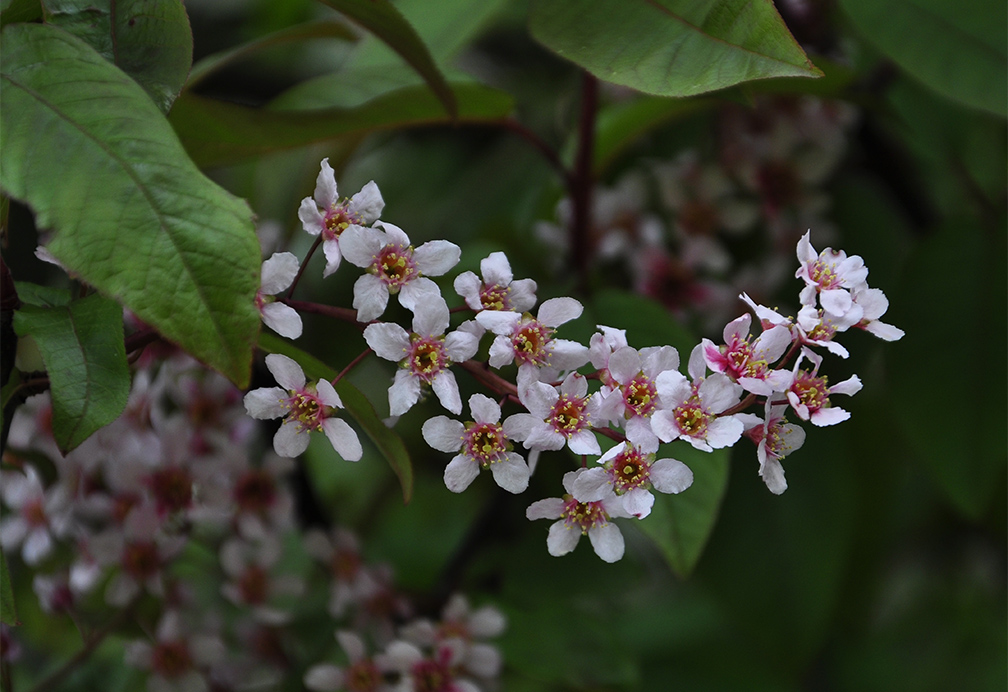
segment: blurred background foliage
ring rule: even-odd
[[[432,607],[454,588],[503,609],[510,621],[502,642],[505,690],[1004,690],[1008,672],[1006,516],[1006,314],[1006,13],[1004,2],[779,0],[777,8],[824,78],[759,81],[691,100],[660,99],[613,91],[599,111],[599,182],[608,186],[643,162],[671,159],[687,147],[708,149],[720,109],[752,104],[765,93],[808,93],[845,101],[859,108],[842,161],[826,185],[836,246],[862,256],[892,305],[885,319],[907,331],[903,340],[887,345],[859,332],[845,341],[852,355],[835,369],[860,375],[866,388],[848,403],[853,419],[835,428],[811,429],[805,447],[785,461],[790,488],[778,498],[757,477],[755,454],[744,443],[731,452],[721,510],[704,551],[691,574],[674,574],[655,545],[627,524],[628,555],[616,565],[603,564],[584,546],[560,560],[546,554],[544,527],[524,519],[529,496],[513,497],[479,481],[461,496],[448,492],[441,479],[445,459],[421,440],[420,425],[438,406],[416,406],[397,427],[413,457],[416,486],[412,502],[404,507],[394,474],[370,447],[360,465],[344,465],[325,444],[312,445],[305,459],[302,498],[306,520],[349,524],[360,532],[369,558],[391,562],[402,587]],[[533,230],[538,220],[553,220],[563,183],[536,150],[497,127],[463,123],[369,132],[360,126],[310,145],[260,152],[209,170],[214,179],[249,202],[262,223],[274,223],[281,244],[302,255],[310,244],[295,216],[299,200],[312,191],[320,158],[329,156],[343,194],[374,178],[386,200],[384,219],[403,227],[415,241],[444,237],[463,246],[462,271],[493,250],[505,250],[518,276],[538,279],[541,298],[571,293],[576,276],[556,269]],[[345,25],[335,11],[308,0],[187,0],[196,61],[307,22],[329,27],[246,54],[185,90],[170,118],[181,128],[187,98],[213,99],[275,111],[358,106],[423,82],[388,46]],[[514,0],[403,0],[397,3],[450,81],[476,81],[512,95],[515,118],[560,152],[573,153],[581,79],[578,70],[530,38],[527,3]],[[583,335],[596,323],[625,328],[634,346],[676,342],[653,320],[655,303],[629,293],[629,278],[600,264],[591,277]],[[363,347],[357,334],[308,315],[302,347],[339,369]],[[323,283],[314,265],[301,292],[335,304],[349,304],[353,275],[340,272]],[[382,409],[389,370],[371,359],[351,379]],[[49,629],[27,590],[18,610],[28,629],[43,629],[55,648],[73,651],[70,634]],[[104,689],[133,689],[138,678],[99,666],[70,680],[80,690],[102,678]],[[554,496],[561,460],[546,455],[532,483],[532,497]],[[786,281],[779,300],[791,303],[796,285]],[[474,385],[460,376],[464,401]],[[115,669],[116,655],[97,659]],[[202,153],[182,137],[196,160]]]

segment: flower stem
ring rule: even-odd
[[[341,371],[337,375],[331,382],[335,386],[337,382],[338,382],[365,358],[373,352],[372,348],[368,348],[356,357]]]
[[[299,311],[315,314],[318,314],[355,324],[358,328],[363,330],[364,326],[357,321],[357,314],[356,310],[312,302],[295,300],[286,297],[278,299],[279,301]]]
[[[300,280],[302,275],[306,268],[312,256],[323,240],[321,232],[319,234],[307,253],[304,259],[301,263],[297,273],[293,281],[286,294],[286,298],[289,299],[293,296],[294,291]]]

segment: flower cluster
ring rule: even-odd
[[[524,492],[542,454],[567,449],[579,466],[563,475],[563,495],[531,503],[527,517],[555,519],[546,539],[551,555],[572,551],[581,535],[587,535],[600,558],[613,562],[624,554],[623,540],[615,520],[648,518],[658,493],[681,493],[693,483],[691,468],[661,448],[679,440],[702,452],[731,447],[745,436],[755,444],[760,476],[775,494],[787,488],[781,459],[802,445],[805,432],[785,415],[820,426],[836,424],[849,416],[831,397],[856,393],[862,385],[856,376],[832,385],[820,371],[822,351],[847,357],[836,337],[855,326],[890,341],[903,333],[880,320],[887,307],[883,293],[866,285],[867,270],[861,258],[830,249],[816,254],[807,232],[797,243],[800,312],[790,318],[739,295],[751,310],[723,326],[723,344],[705,338],[689,352],[684,374],[679,352],[672,345],[632,346],[623,330],[601,325],[586,345],[561,337],[564,325],[581,317],[583,305],[573,297],[552,297],[537,304],[535,281],[515,278],[506,255],[496,251],[480,261],[481,277],[469,271],[457,275],[452,284],[461,303],[452,310],[435,280],[459,261],[460,249],[447,241],[431,240],[414,249],[404,230],[361,213],[337,235],[341,254],[364,271],[354,285],[353,303],[369,352],[398,365],[388,391],[390,425],[414,407],[429,389],[448,412],[460,416],[463,404],[453,368],[468,371],[488,392],[469,397],[469,417],[461,420],[440,414],[422,423],[423,437],[433,449],[453,455],[443,471],[447,489],[462,493],[486,469],[500,487],[512,493]],[[348,426],[332,415],[341,404],[329,381],[308,388],[297,364],[275,355],[266,360],[282,387],[248,393],[245,407],[254,418],[286,416],[274,442],[278,454],[295,457],[307,444],[298,433],[322,429],[343,458],[358,459],[362,451]],[[754,221],[757,208],[731,202],[732,179],[686,156],[662,174],[680,178],[687,187],[664,186],[665,201],[677,211],[676,224],[683,239],[702,244],[707,229],[726,228],[739,232]],[[755,140],[733,143],[738,177],[766,188],[775,153]],[[393,322],[378,321],[393,293],[413,315],[410,330]],[[324,160],[315,199],[302,202],[309,211],[336,193],[330,170]],[[314,215],[301,214],[308,233],[318,229]],[[716,248],[697,246],[699,255],[717,257]],[[451,330],[452,313],[471,314]],[[475,358],[487,341],[485,363]],[[756,316],[759,332],[751,335]]]

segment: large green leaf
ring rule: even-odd
[[[54,232],[48,248],[70,272],[119,301],[162,334],[243,387],[248,382],[252,347],[260,320],[253,300],[259,285],[260,254],[249,207],[205,177],[195,168],[157,107],[135,82],[80,40],[54,27],[43,25],[11,25],[3,29],[0,77],[3,81],[2,142],[0,149],[0,184],[8,194],[27,203],[35,212],[37,225]]]
[[[53,433],[58,446],[64,453],[77,446],[93,433],[116,419],[124,410],[130,390],[130,377],[123,341],[122,307],[97,293],[60,307],[41,307],[26,304],[14,314],[14,328],[20,338],[32,337],[41,352],[49,379],[53,405]]]
[[[193,65],[184,88],[190,89],[211,74],[235,62],[268,48],[290,42],[298,42],[310,39],[332,38],[347,40],[355,40],[355,34],[342,23],[329,21],[316,21],[288,27],[244,44],[203,58]]]
[[[812,64],[791,35],[770,0],[562,0],[534,0],[529,26],[534,37],[549,49],[579,65],[600,79],[659,96],[689,96],[725,88],[742,82],[773,77],[818,77],[822,73]]]
[[[426,46],[413,28],[397,9],[387,0],[318,0],[339,11],[374,34],[396,52],[421,75],[452,118],[457,115],[458,109],[454,92],[439,69]]]
[[[425,87],[407,87],[373,99],[355,108],[302,111],[280,111],[252,108],[203,98],[190,93],[183,94],[173,109],[169,119],[194,160],[201,166],[216,166],[234,163],[268,153],[380,130],[453,123],[439,103]],[[475,84],[459,84],[452,86],[459,106],[457,122],[477,122],[497,119],[509,114],[512,105],[510,97],[505,93]]]
[[[18,22],[28,22],[37,20],[42,17],[42,9],[40,0],[0,0],[0,26],[4,26],[9,23]]]
[[[1004,488],[999,482],[1008,463],[1004,435],[1007,416],[1004,383],[1008,375],[1003,345],[1008,311],[1004,290],[1006,245],[1005,219],[1002,215],[995,227],[988,228],[963,220],[948,223],[916,249],[905,268],[902,284],[895,294],[903,297],[884,319],[904,328],[907,337],[889,346],[894,416],[901,422],[906,442],[924,463],[943,492],[959,511],[974,520],[984,516]],[[984,372],[967,374],[959,378],[921,376],[935,371],[937,359],[960,357],[982,365]],[[946,413],[933,402],[960,401],[969,411],[969,432],[952,436],[943,422]]]
[[[708,453],[697,450],[685,443],[664,446],[659,453],[659,458],[675,458],[687,464],[694,473],[693,485],[678,495],[655,493],[655,502],[650,515],[639,523],[639,529],[653,540],[674,572],[681,577],[688,576],[698,561],[713,529],[727,487],[730,450],[723,449]]]
[[[948,98],[1002,116],[1008,115],[1008,5],[1002,0],[977,0],[970,2],[952,2],[948,0],[841,0],[840,4],[862,34],[909,74]]]
[[[66,30],[84,40],[108,60],[128,74],[144,88],[163,112],[167,112],[185,82],[192,63],[193,38],[188,19],[182,0],[44,0],[46,21]]]
[[[344,378],[335,384],[335,388],[341,399],[345,409],[367,435],[385,458],[400,481],[404,502],[408,503],[412,497],[413,487],[413,474],[411,460],[402,439],[381,421],[370,402],[354,385]],[[301,365],[309,380],[327,379],[331,381],[338,375],[337,371],[317,358],[275,335],[263,331],[259,338],[259,347],[268,353],[277,353],[285,355],[295,360]]]

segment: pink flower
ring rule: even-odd
[[[764,396],[769,396],[775,391],[783,391],[790,381],[790,372],[771,369],[770,365],[778,361],[792,342],[790,330],[781,324],[765,330],[753,342],[748,341],[752,315],[746,314],[726,324],[723,334],[725,345],[717,346],[707,338],[702,340],[704,359],[712,371],[725,374],[733,381],[737,382],[747,391]]]
[[[855,287],[852,291],[852,299],[854,303],[862,308],[863,313],[861,319],[855,326],[868,332],[885,341],[895,341],[901,339],[904,335],[904,331],[892,325],[883,322],[879,319],[887,311],[889,304],[888,300],[881,289],[871,289],[866,283]]]
[[[333,170],[326,159],[322,160],[313,198],[307,197],[302,200],[298,214],[305,231],[314,236],[321,234],[323,241],[322,247],[326,260],[323,278],[331,275],[339,266],[341,259],[340,237],[349,228],[369,225],[378,219],[384,206],[384,202],[377,186],[373,181],[369,182],[356,194],[349,199],[339,199]]]
[[[377,318],[384,312],[390,294],[398,294],[400,303],[413,312],[421,302],[435,295],[440,299],[440,292],[435,283],[426,277],[442,275],[458,263],[461,251],[458,246],[445,240],[430,241],[414,249],[404,231],[393,224],[378,222],[375,229],[352,225],[345,232],[341,240],[342,252],[348,261],[368,271],[355,282],[353,303],[359,322],[368,322]]]
[[[244,399],[245,409],[252,418],[260,419],[285,418],[274,438],[274,448],[277,454],[284,457],[297,457],[306,450],[309,442],[307,432],[322,431],[340,456],[349,461],[358,461],[362,455],[362,448],[355,432],[344,420],[334,417],[335,410],[343,407],[340,398],[330,382],[322,379],[314,385],[307,385],[303,370],[297,362],[282,354],[268,354],[265,359],[267,367],[282,387],[262,388],[248,392]]]

